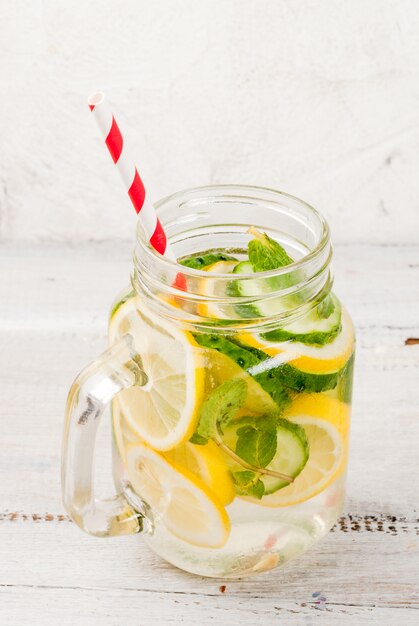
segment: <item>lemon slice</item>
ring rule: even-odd
[[[347,455],[349,423],[349,414],[348,407],[343,403],[333,398],[318,394],[308,394],[297,397],[284,416],[289,420],[303,427],[309,443],[309,458],[304,468],[292,484],[262,498],[258,503],[263,505],[272,507],[289,506],[306,501],[325,489],[342,473],[346,465]]]
[[[170,462],[181,467],[198,476],[212,491],[224,506],[232,502],[235,496],[235,489],[233,481],[227,465],[223,455],[217,446],[213,441],[209,441],[207,445],[196,445],[188,442],[170,451],[164,453],[164,457]]]
[[[237,316],[234,311],[233,307],[226,305],[229,309],[224,310],[219,306],[209,301],[205,301],[197,306],[197,313],[202,317],[220,319],[229,318],[233,319]],[[227,283],[223,282],[205,278],[200,280],[199,291],[203,296],[223,296],[227,297],[225,290]],[[231,273],[237,264],[237,261],[219,261],[205,268],[205,272],[212,274],[224,274]]]
[[[178,328],[164,319],[158,318],[135,299],[131,299],[120,307],[110,321],[110,338],[111,344],[124,334],[131,335],[148,379],[147,385],[140,387],[131,387],[119,393],[116,400],[126,421],[139,437],[157,450],[168,450],[189,439],[194,432],[199,416],[199,408],[204,394],[205,376],[201,354],[191,334]]]
[[[321,346],[309,345],[299,342],[268,342],[258,335],[247,333],[239,334],[237,338],[244,344],[257,348],[272,356],[282,354],[284,361],[303,371],[313,373],[330,373],[340,370],[349,359],[354,349],[354,343],[355,337],[353,325],[350,317],[346,310],[342,308],[342,327],[340,332],[332,342]]]
[[[224,508],[203,481],[184,468],[171,463],[160,454],[141,444],[130,446],[127,451],[127,469],[129,478],[134,489],[150,506],[155,516],[157,521],[161,521],[170,532],[181,540],[193,545],[209,548],[218,548],[224,546],[228,538],[230,530],[230,521]]]
[[[226,261],[218,261],[206,267],[205,270],[207,273],[218,274],[224,274],[231,273],[234,268],[238,262],[237,260],[228,260]],[[210,295],[212,294],[207,294]]]

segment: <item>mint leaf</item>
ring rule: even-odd
[[[293,263],[293,259],[288,255],[283,247],[279,243],[272,239],[265,233],[259,233],[255,228],[248,231],[255,235],[255,238],[248,243],[248,256],[253,268],[254,272],[262,272],[276,269]]]
[[[247,395],[247,383],[240,377],[235,379],[227,380],[216,388],[208,397],[201,407],[199,423],[196,432],[198,436],[207,440],[211,438],[215,438],[217,434],[217,424],[221,431],[223,426],[233,417],[244,403]]]
[[[190,442],[197,445],[206,445],[208,442],[208,440],[200,435],[196,432],[195,432],[189,440],[189,442]]]
[[[335,306],[332,297],[328,294],[323,300],[317,307],[317,314],[319,318],[326,319],[330,317],[330,316],[333,312],[335,308]]]
[[[277,433],[275,427],[264,430],[263,417],[254,420],[254,425],[247,425],[243,426],[237,430],[236,454],[249,464],[259,468],[265,468],[275,456],[277,447]],[[263,422],[258,428],[257,421]]]
[[[239,495],[250,495],[260,500],[264,494],[265,490],[263,482],[259,479],[259,475],[253,471],[245,470],[246,471],[233,472],[232,475],[235,484],[236,490]]]
[[[287,253],[283,247],[276,241],[272,239],[265,233],[261,233],[254,228],[250,228],[249,232],[255,235],[255,238],[248,243],[248,256],[255,273],[274,270],[292,264],[294,261]],[[295,270],[284,274],[271,277],[263,280],[270,286],[271,291],[275,291],[290,287],[297,283],[300,279],[301,272]],[[294,299],[301,300],[301,295],[295,294]]]

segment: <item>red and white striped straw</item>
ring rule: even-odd
[[[88,99],[88,104],[94,116],[102,134],[109,152],[118,170],[136,212],[152,247],[161,254],[175,261],[175,256],[168,243],[167,238],[154,207],[148,197],[142,180],[131,156],[127,150],[126,143],[113,113],[106,100],[104,92],[98,92],[91,95]]]

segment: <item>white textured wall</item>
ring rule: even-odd
[[[86,97],[92,90],[103,89],[119,111],[141,170],[157,198],[187,186],[212,183],[243,182],[275,187],[302,196],[318,207],[330,220],[335,241],[410,242],[419,241],[419,0],[3,0],[0,6],[0,239],[65,240],[132,238],[135,218],[87,108]]]

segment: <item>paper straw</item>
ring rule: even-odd
[[[110,155],[119,172],[132,203],[152,247],[161,254],[169,259],[176,260],[175,256],[168,243],[167,238],[154,207],[148,198],[145,187],[133,160],[127,149],[125,141],[113,112],[105,99],[105,93],[97,92],[88,97],[88,104],[103,136]]]

